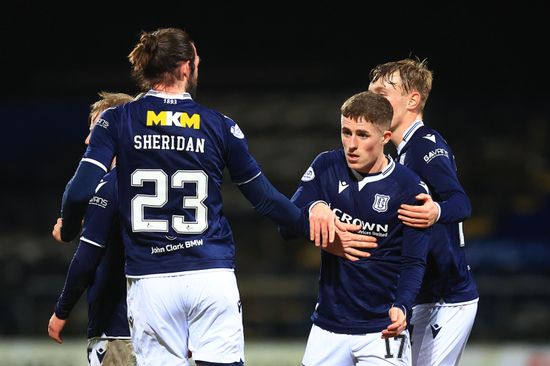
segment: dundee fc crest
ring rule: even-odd
[[[375,194],[374,202],[372,206],[373,209],[378,212],[386,212],[388,209],[388,203],[390,199],[390,196],[379,194]]]

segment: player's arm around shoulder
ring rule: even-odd
[[[399,211],[399,218],[407,225],[415,227],[428,227],[438,222],[446,223],[462,221],[471,215],[471,206],[470,201],[458,179],[454,157],[450,148],[445,140],[435,131],[427,131],[433,133],[427,133],[417,140],[407,153],[410,168],[429,186],[430,190],[429,194],[424,193],[417,196],[417,205],[402,205]]]
[[[451,149],[445,142],[435,151],[431,151],[424,156],[426,169],[421,178],[430,186],[432,196],[439,209],[439,215],[436,222],[444,224],[452,224],[464,221],[470,217],[472,212],[472,208],[471,201],[459,179],[457,163],[454,155]]]
[[[415,197],[417,201],[418,205],[402,204],[398,210],[398,218],[407,226],[418,228],[427,228],[433,225],[438,221],[441,212],[441,208],[439,204],[433,200],[432,196],[428,192],[424,193],[420,193]]]

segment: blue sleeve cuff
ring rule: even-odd
[[[439,203],[434,201],[434,203],[438,208],[438,214],[436,219],[435,222],[438,222],[441,216],[441,207]]]
[[[408,312],[406,306],[402,304],[395,303],[390,307],[394,308],[392,307],[397,307],[401,308],[404,312],[405,317],[407,317]]]

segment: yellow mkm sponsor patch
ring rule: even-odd
[[[179,127],[188,128],[200,129],[200,114],[193,114],[190,116],[185,112],[160,111],[158,114],[153,111],[147,111],[146,126],[160,125],[161,126],[175,126]]]

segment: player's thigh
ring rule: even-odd
[[[351,335],[333,333],[325,330],[313,324],[307,342],[306,347],[302,361],[302,366],[323,366],[328,365],[351,366],[355,365],[355,361],[350,348],[350,343]]]
[[[419,345],[418,354],[413,357],[414,365],[431,366],[452,366],[456,365],[462,354],[474,323],[477,310],[477,303],[471,303],[469,304],[450,306],[436,306],[430,319],[430,324],[426,327],[424,337],[421,345]]]
[[[381,338],[380,332],[363,335],[355,335],[352,347],[353,354],[357,361],[356,365],[361,366],[385,366],[394,365],[405,366],[411,364],[411,355],[410,336],[408,331],[404,331],[398,336],[385,339]]]
[[[195,295],[190,297],[188,314],[189,330],[189,349],[192,353],[194,361],[202,361],[214,363],[229,364],[244,361],[244,338],[241,303],[235,275],[233,271],[212,271],[193,275],[192,283],[190,288]]]
[[[106,354],[107,348],[108,340],[103,338],[93,338],[88,340],[87,347],[87,354],[88,362],[90,366],[101,366],[104,358]]]
[[[156,364],[187,365],[187,341],[188,333],[186,313],[184,309],[185,299],[188,289],[186,276],[176,276],[172,277],[162,277],[135,279],[129,279],[129,285],[127,294],[128,312],[129,323],[131,328],[133,346],[138,364]]]
[[[434,314],[435,304],[422,304],[414,307],[411,318],[409,328],[411,336],[411,351],[413,364],[416,364],[416,360],[420,351],[420,349],[424,341],[424,337],[430,337],[430,327],[431,317],[436,315]]]
[[[131,341],[124,339],[116,339],[95,338],[88,340],[88,358],[90,366],[136,366],[136,361],[133,350]]]

